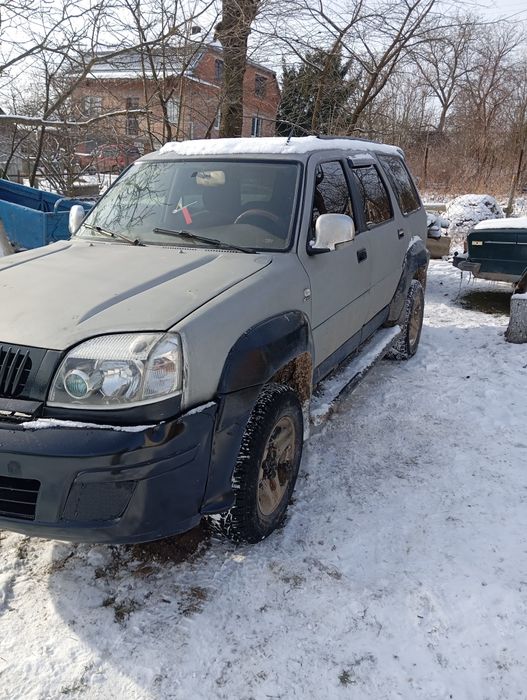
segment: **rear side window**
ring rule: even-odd
[[[352,172],[357,182],[364,214],[365,221],[368,229],[388,221],[392,219],[393,214],[388,193],[376,167],[373,164],[368,166],[354,168]]]
[[[401,210],[403,214],[408,214],[420,208],[420,203],[416,188],[410,175],[403,161],[399,158],[395,156],[379,156],[379,159],[385,170],[392,184]]]

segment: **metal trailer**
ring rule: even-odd
[[[87,213],[94,203],[71,198],[67,198],[27,186],[0,179],[0,234],[4,232],[15,250],[31,249],[71,237],[68,228],[69,211],[73,205],[78,204],[84,207]]]

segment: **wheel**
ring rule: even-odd
[[[296,480],[301,459],[303,436],[303,420],[300,402],[296,394],[287,386],[276,384],[268,384],[263,388],[247,424],[233,475],[234,504],[228,512],[212,516],[209,521],[213,529],[236,542],[257,542],[265,538],[283,523]]]
[[[420,282],[414,279],[410,284],[403,316],[402,331],[395,341],[393,346],[387,355],[387,359],[402,360],[406,360],[415,355],[419,344],[423,322],[424,310],[424,295],[423,288]]]

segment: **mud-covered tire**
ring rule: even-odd
[[[402,330],[386,357],[393,360],[406,360],[412,357],[417,351],[420,339],[422,329],[424,312],[424,293],[422,285],[419,281],[414,279],[411,283],[408,293],[401,326]]]
[[[210,516],[209,524],[213,530],[236,542],[257,542],[268,536],[283,523],[295,484],[302,454],[303,432],[303,419],[300,401],[293,390],[283,385],[271,383],[263,388],[248,421],[233,474],[234,504],[227,513]]]

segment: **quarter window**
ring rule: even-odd
[[[420,208],[420,203],[416,188],[410,175],[403,161],[399,158],[395,156],[380,156],[379,159],[392,183],[400,208],[403,214],[408,214]]]
[[[376,167],[373,165],[354,168],[352,171],[356,179],[359,189],[366,224],[369,229],[390,220],[393,215],[388,193]]]

